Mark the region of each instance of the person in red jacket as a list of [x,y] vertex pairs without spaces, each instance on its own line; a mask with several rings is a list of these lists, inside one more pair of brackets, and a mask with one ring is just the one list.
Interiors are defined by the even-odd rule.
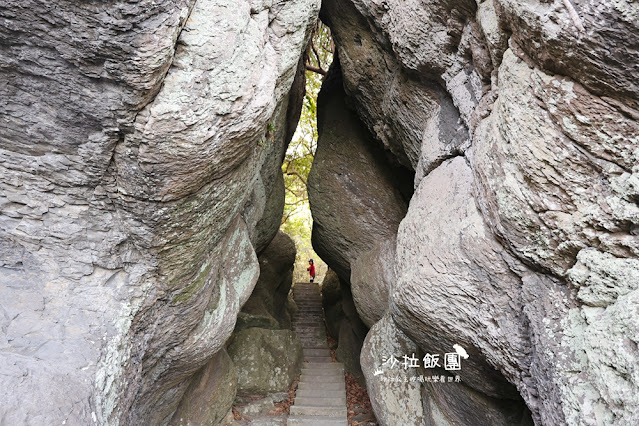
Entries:
[[314,282],[315,274],[315,268],[314,264],[313,259],[310,259],[309,261],[309,265],[310,265],[307,269],[308,272],[309,270],[310,278],[310,282],[312,283]]

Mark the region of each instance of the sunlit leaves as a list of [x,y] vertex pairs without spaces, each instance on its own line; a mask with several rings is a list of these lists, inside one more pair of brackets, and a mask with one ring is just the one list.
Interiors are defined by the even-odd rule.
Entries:
[[305,263],[307,258],[316,257],[312,250],[310,242],[311,235],[312,219],[308,202],[307,187],[307,181],[316,149],[318,136],[316,123],[317,107],[317,97],[325,74],[332,62],[334,47],[329,28],[318,21],[310,44],[306,53],[307,58],[306,69],[306,93],[303,100],[301,115],[297,128],[286,154],[282,167],[286,190],[286,200],[281,229],[295,239],[298,250],[298,259]]

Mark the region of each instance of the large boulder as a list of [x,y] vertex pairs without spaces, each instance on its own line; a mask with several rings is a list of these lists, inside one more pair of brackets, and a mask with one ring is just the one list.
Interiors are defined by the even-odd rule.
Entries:
[[[331,27],[339,57],[347,102],[373,137],[393,155],[396,161],[415,172],[415,194],[397,237],[396,280],[390,289],[390,310],[397,325],[424,351],[450,351],[453,344],[461,344],[468,352],[461,385],[438,390],[432,383],[422,386],[425,419],[437,423],[518,423],[530,415],[537,424],[637,423],[637,349],[632,336],[639,323],[636,309],[626,310],[636,297],[639,215],[637,93],[636,75],[639,55],[637,33],[638,10],[632,1],[602,2],[486,0],[482,1],[324,0],[321,16]],[[349,261],[354,299],[362,317],[372,323],[380,294],[365,286],[366,257],[377,249],[372,244]],[[332,236],[333,252],[344,255],[358,244],[348,232]],[[363,223],[376,216],[364,213]],[[520,395],[531,412],[522,409]]]
[[321,284],[321,293],[325,324],[330,335],[334,338],[338,338],[340,324],[344,317],[344,313],[341,304],[342,297],[340,280],[336,273],[331,269],[328,270]]
[[[417,181],[444,159],[464,150],[469,141],[467,126],[472,110],[481,94],[482,78],[464,57],[471,56],[471,42],[479,37],[474,35],[479,31],[463,27],[476,6],[474,1],[393,0],[382,2],[372,2],[361,0],[324,0],[322,7],[322,17],[330,26],[335,39],[343,76],[344,86],[360,119],[374,136],[406,167],[418,172],[416,176]],[[439,82],[443,78],[447,91]]]
[[259,254],[258,258],[260,269],[260,276],[250,297],[244,305],[238,317],[236,331],[250,327],[273,328],[291,328],[291,312],[289,312],[289,292],[292,286],[293,272],[296,255],[296,249],[293,240],[283,232],[279,231],[267,247]]
[[[363,344],[360,359],[368,393],[378,422],[383,426],[402,425],[422,426],[427,424],[424,415],[420,382],[416,380],[418,376],[418,370],[411,368],[402,370],[403,356],[413,357],[419,353],[418,347],[395,325],[388,312],[371,328]],[[392,367],[392,357],[395,357],[399,364]]]
[[238,375],[237,371],[226,350],[221,350],[202,369],[195,374],[178,407],[170,423],[171,426],[193,425],[212,426],[219,424],[229,410],[236,396]]
[[395,268],[395,237],[387,240],[376,242],[371,250],[361,254],[352,264],[350,281],[354,304],[361,319],[369,328],[384,316],[389,306],[389,296],[392,286],[396,279]]
[[406,202],[399,189],[397,179],[382,150],[376,143],[354,112],[347,108],[340,74],[339,61],[336,57],[318,96],[318,130],[319,136],[317,149],[308,180],[308,191],[313,220],[312,242],[314,250],[342,279],[348,281],[351,274],[351,263],[361,254],[369,250],[376,241],[394,236],[397,228],[406,211]]
[[[472,196],[473,175],[464,158],[459,157],[445,162],[422,180],[411,202],[408,214],[402,223],[398,236],[397,259],[398,280],[393,289],[392,315],[400,328],[427,353],[443,354],[453,352],[454,345],[460,345],[470,354],[459,374],[464,384],[487,396],[505,399],[519,399],[517,389],[505,379],[504,374],[524,393],[525,383],[520,381],[520,370],[527,369],[530,356],[530,345],[521,325],[524,320],[520,298],[521,279],[509,268],[517,262],[505,254],[496,239],[488,232]],[[439,232],[429,232],[436,228]]]
[[0,250],[2,259],[0,277],[2,347],[0,386],[3,390],[0,418],[11,424],[162,424],[169,421],[193,382],[201,382],[201,371],[224,346],[234,328],[236,315],[249,297],[259,274],[255,251],[263,250],[278,229],[283,196],[280,167],[300,99],[299,64],[318,14],[319,0],[297,0],[274,7],[249,1],[220,0],[157,2],[50,3],[31,0],[9,2],[0,9],[0,33],[4,41],[0,61],[0,95],[4,105],[0,137]]
[[321,294],[326,326],[331,336],[337,340],[337,345],[335,354],[337,359],[344,364],[345,370],[363,381],[363,376],[360,364],[360,353],[364,339],[369,330],[359,317],[347,282],[339,278],[335,272],[329,269],[322,283]]
[[272,330],[257,328],[248,328],[235,334],[228,350],[230,357],[238,368],[238,392],[247,393],[265,394],[271,392],[286,391],[300,373],[303,360],[301,342],[291,330]]

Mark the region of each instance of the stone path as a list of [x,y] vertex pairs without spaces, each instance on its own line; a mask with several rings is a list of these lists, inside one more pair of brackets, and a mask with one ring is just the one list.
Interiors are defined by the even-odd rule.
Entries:
[[294,404],[290,408],[290,414],[286,425],[325,426],[348,426],[347,415],[345,385],[343,364],[332,362],[326,337],[320,293],[318,285],[307,283],[296,283],[294,289],[294,298],[299,308],[294,323],[294,329],[300,338],[303,346],[304,362]]

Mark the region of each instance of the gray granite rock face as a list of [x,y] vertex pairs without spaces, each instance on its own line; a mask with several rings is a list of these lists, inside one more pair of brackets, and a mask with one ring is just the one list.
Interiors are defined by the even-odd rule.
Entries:
[[401,371],[401,366],[395,370],[387,363],[390,356],[400,360],[403,355],[412,356],[419,352],[417,345],[396,326],[388,312],[372,327],[367,336],[361,351],[361,366],[366,379],[368,393],[376,415],[377,421],[382,425],[410,425],[419,426],[426,425],[422,401],[420,382],[412,380],[405,382],[398,383],[391,380],[398,377],[417,378],[418,371],[414,369]]
[[171,426],[194,425],[218,425],[225,416],[236,395],[238,380],[238,372],[225,349],[217,353],[202,369],[195,374],[179,405],[170,422]]
[[303,362],[302,345],[294,332],[290,330],[273,330],[254,327],[242,330],[235,334],[228,349],[232,360],[238,368],[238,391],[247,394],[265,394],[271,392],[286,392],[294,380],[299,376]]
[[339,59],[336,58],[318,96],[318,146],[308,180],[309,200],[313,217],[313,248],[344,281],[350,281],[352,263],[362,254],[371,249],[377,240],[393,236],[406,210],[406,202],[397,186],[396,177],[383,152],[375,143],[370,134],[358,119],[356,114],[347,107],[339,69]]
[[319,1],[298,0],[281,4],[221,0],[153,2],[51,3],[35,1],[5,3],[0,8],[0,100],[0,262],[0,361],[1,375],[0,418],[11,424],[115,424],[167,424],[193,380],[202,380],[200,373],[230,337],[238,311],[250,295],[259,273],[256,255],[275,235],[281,216],[283,185],[279,169],[295,116],[299,114],[299,61],[318,13]]
[[329,333],[337,342],[335,355],[338,361],[344,364],[345,371],[353,375],[363,383],[363,375],[360,363],[360,354],[361,348],[368,331],[367,327],[358,314],[354,300],[347,281],[341,279],[333,270],[329,268],[321,284],[322,307],[324,312],[326,328]]
[[395,237],[374,244],[371,250],[361,254],[352,264],[350,281],[354,304],[361,319],[369,328],[384,316],[389,306],[391,287],[396,280],[395,267]]
[[294,241],[284,232],[279,231],[270,243],[258,256],[258,260],[260,268],[260,276],[250,297],[244,305],[239,315],[235,331],[239,331],[244,328],[255,327],[277,329],[284,328],[291,329],[291,316],[290,307],[295,306],[289,294],[293,280],[293,272],[296,255],[296,249]]
[[[460,387],[421,386],[425,424],[605,424],[634,424],[639,422],[637,329],[639,313],[631,304],[636,299],[639,249],[638,165],[639,143],[637,84],[639,7],[632,1],[583,2],[551,0],[520,2],[504,0],[464,1],[324,0],[321,16],[331,27],[337,46],[346,101],[388,157],[414,172],[415,192],[397,234],[382,233],[355,256],[344,256],[360,243],[336,226],[323,250],[340,259],[349,258],[351,287],[359,314],[372,328],[367,342],[379,338],[379,328],[372,324],[388,309],[396,326],[424,353],[450,351],[455,343],[467,350]],[[383,407],[397,396],[372,377],[368,385],[379,419],[388,415]],[[395,241],[397,251],[391,266],[377,246],[380,241]],[[333,204],[342,211],[342,199],[322,196],[314,204]],[[375,218],[375,212],[361,212],[361,223]],[[354,140],[347,130],[332,139]],[[357,180],[357,171],[347,176]]]

